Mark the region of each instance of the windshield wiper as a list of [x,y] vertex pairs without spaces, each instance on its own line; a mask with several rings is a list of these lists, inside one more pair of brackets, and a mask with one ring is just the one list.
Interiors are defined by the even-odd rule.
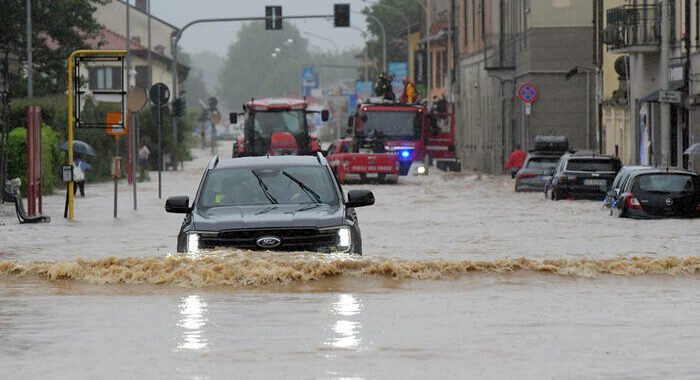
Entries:
[[263,190],[266,196],[269,200],[270,202],[274,204],[278,204],[279,203],[270,192],[268,187],[264,182],[260,176],[254,171],[256,170],[251,170],[252,174],[256,177],[260,186]]
[[285,171],[282,171],[282,174],[286,176],[291,180],[297,184],[301,189],[305,191],[307,195],[311,198],[317,203],[322,203],[321,201],[321,197],[313,190],[301,181]]

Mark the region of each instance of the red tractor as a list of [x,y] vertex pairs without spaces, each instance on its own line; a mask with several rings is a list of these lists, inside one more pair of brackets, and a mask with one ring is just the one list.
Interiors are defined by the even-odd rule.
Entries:
[[410,173],[420,175],[426,174],[431,163],[434,162],[439,169],[453,171],[461,171],[461,161],[456,157],[455,148],[455,136],[454,115],[446,112],[429,112],[423,105],[397,103],[376,98],[358,104],[354,114],[349,117],[348,124],[348,132],[353,135],[360,134],[367,136],[382,135],[386,151],[398,154],[400,175],[406,175]]
[[[245,118],[243,133],[233,144],[232,157],[272,155],[303,155],[312,154],[319,151],[319,143],[317,138],[309,133],[309,127],[306,116],[310,113],[321,113],[321,117],[324,122],[328,120],[328,110],[314,111],[307,110],[308,104],[305,99],[283,98],[266,98],[262,99],[253,99],[244,105],[242,114]],[[237,123],[239,113],[230,113],[230,120],[231,124]]]

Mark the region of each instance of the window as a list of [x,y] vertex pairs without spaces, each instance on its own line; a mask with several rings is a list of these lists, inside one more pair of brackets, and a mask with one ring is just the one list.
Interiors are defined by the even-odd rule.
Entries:
[[525,165],[526,168],[543,169],[549,169],[554,168],[557,164],[559,160],[557,157],[532,157]]
[[694,177],[686,174],[667,174],[650,174],[638,176],[636,180],[635,191],[663,193],[691,193],[695,190],[694,183]]
[[105,66],[103,67],[97,67],[91,68],[89,72],[90,86],[91,89],[104,90],[121,90],[122,86],[121,67],[115,67]]
[[135,82],[136,86],[138,86],[148,90],[150,86],[149,87],[148,74],[148,66],[137,66],[135,67],[136,73]]
[[604,159],[597,158],[593,159],[572,159],[567,163],[566,170],[571,171],[593,172],[604,171],[608,171],[613,172],[617,171],[617,169],[614,161],[609,159]]
[[[255,205],[270,205],[276,201],[280,204],[303,204],[316,203],[314,192],[320,199],[320,203],[338,205],[338,199],[330,176],[326,169],[320,166],[293,166],[281,168],[264,168],[258,169],[246,168],[218,169],[209,173],[205,181],[199,205],[204,208]],[[313,191],[308,193],[305,189],[293,180],[295,179],[303,183]],[[265,185],[269,189],[269,195],[275,200],[269,199],[264,190]]]

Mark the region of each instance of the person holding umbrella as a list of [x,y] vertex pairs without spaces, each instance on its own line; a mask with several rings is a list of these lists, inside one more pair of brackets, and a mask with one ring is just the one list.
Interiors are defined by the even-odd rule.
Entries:
[[[93,147],[88,143],[78,140],[73,140],[73,149],[75,156],[73,164],[73,178],[75,183],[74,190],[74,194],[76,193],[79,187],[81,196],[85,196],[84,186],[86,181],[85,172],[91,169],[91,165],[82,159],[81,155],[84,154],[93,156],[97,156]],[[68,151],[68,142],[66,141],[58,148],[61,150]]]
[[92,168],[90,164],[83,160],[79,154],[77,154],[73,164],[74,168],[74,178],[75,182],[74,191],[74,195],[77,191],[79,187],[80,190],[80,194],[83,198],[85,195],[85,188],[86,177],[85,173]]

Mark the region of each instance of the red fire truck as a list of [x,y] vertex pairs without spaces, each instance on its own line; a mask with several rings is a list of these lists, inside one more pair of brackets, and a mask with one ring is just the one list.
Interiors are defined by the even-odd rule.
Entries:
[[381,153],[384,149],[383,145],[377,150],[372,141],[359,141],[356,139],[345,138],[332,142],[327,151],[327,159],[335,175],[341,183],[354,182],[364,183],[370,181],[375,181],[381,183],[397,183],[399,174],[399,166],[396,153]]
[[453,171],[461,171],[461,163],[455,153],[455,137],[454,114],[444,112],[429,112],[423,105],[396,103],[374,98],[358,104],[354,114],[350,116],[348,122],[348,133],[371,136],[379,134],[383,137],[386,151],[398,153],[399,169],[401,175],[414,174],[420,175],[425,174],[433,161],[439,169]]
[[[321,117],[324,122],[328,120],[328,110],[314,111],[307,110],[308,104],[305,99],[285,98],[264,98],[262,99],[253,99],[244,105],[242,114],[245,118],[243,133],[233,144],[233,157],[247,156],[278,155],[299,155],[312,154],[319,150],[318,138],[310,134],[306,114],[321,112]],[[230,113],[230,120],[231,124],[237,123],[238,113]]]

